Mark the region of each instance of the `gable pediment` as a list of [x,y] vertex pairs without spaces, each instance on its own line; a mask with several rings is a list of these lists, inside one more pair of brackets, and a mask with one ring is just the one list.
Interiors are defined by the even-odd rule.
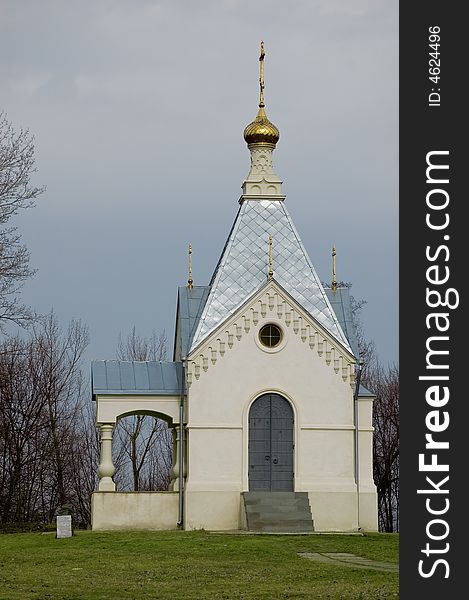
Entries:
[[299,338],[308,351],[316,352],[334,372],[353,387],[355,383],[355,369],[356,359],[346,346],[342,344],[318,321],[304,310],[302,306],[275,280],[269,280],[254,293],[232,314],[219,324],[200,344],[193,348],[188,356],[188,385],[198,379],[212,367],[246,336],[251,334],[252,327],[257,329],[271,319]]

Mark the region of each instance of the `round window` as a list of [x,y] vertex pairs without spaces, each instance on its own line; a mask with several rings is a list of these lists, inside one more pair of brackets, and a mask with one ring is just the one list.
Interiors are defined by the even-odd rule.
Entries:
[[267,347],[272,348],[276,347],[280,342],[282,337],[282,333],[280,328],[273,324],[267,324],[260,329],[259,336],[261,343]]

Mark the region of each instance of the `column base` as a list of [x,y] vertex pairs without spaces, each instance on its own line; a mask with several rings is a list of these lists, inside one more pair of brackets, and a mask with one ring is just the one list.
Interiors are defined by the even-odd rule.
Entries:
[[105,477],[100,480],[98,488],[99,491],[104,491],[115,492],[116,490],[116,486],[111,477]]

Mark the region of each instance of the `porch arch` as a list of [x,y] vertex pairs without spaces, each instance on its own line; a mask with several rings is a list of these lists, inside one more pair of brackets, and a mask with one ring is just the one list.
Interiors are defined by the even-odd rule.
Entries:
[[98,471],[99,481],[98,490],[116,492],[116,486],[114,480],[115,468],[112,458],[113,435],[118,421],[127,417],[142,415],[155,417],[166,422],[171,430],[172,460],[169,491],[177,491],[179,487],[179,465],[180,461],[179,442],[179,415],[180,397],[161,397],[155,396],[127,395],[123,397],[101,396],[95,396],[97,404],[97,424],[100,430],[101,445],[100,460]]

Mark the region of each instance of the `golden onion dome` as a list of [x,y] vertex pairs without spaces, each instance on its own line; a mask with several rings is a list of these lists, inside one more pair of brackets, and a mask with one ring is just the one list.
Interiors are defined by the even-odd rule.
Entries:
[[249,147],[251,144],[275,146],[278,141],[280,136],[278,128],[268,119],[262,106],[261,106],[255,120],[248,125],[246,127],[244,131],[244,138]]

